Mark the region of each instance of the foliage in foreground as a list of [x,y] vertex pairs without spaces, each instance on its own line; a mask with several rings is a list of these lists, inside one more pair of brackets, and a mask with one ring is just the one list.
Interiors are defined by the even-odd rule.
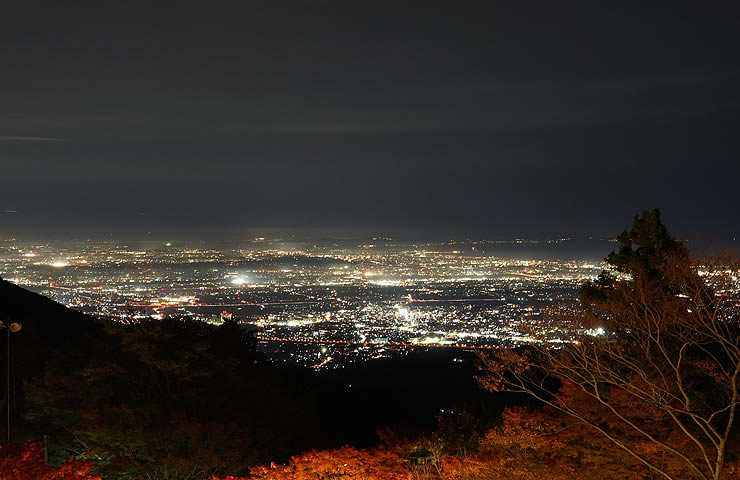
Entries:
[[259,467],[251,470],[252,478],[263,480],[314,480],[318,478],[341,478],[403,480],[408,480],[412,477],[406,468],[407,461],[395,452],[387,449],[378,449],[360,450],[347,446],[339,449],[324,451],[318,451],[314,450],[292,458],[288,465],[282,466]]
[[[518,407],[505,410],[500,425],[492,429],[480,440],[478,450],[464,455],[454,455],[434,451],[433,445],[429,445],[429,464],[412,467],[408,460],[409,445],[405,443],[365,450],[349,447],[333,450],[307,452],[293,457],[287,465],[271,465],[252,469],[251,478],[263,480],[311,480],[324,479],[347,480],[425,480],[429,479],[452,480],[538,480],[544,478],[555,480],[633,480],[656,479],[661,477],[624,450],[614,448],[608,439],[550,407],[535,409]],[[740,478],[740,463],[734,461],[727,464],[722,479]],[[635,444],[644,454],[657,451],[655,444],[635,438]],[[583,400],[577,388],[565,386],[563,393],[574,401]],[[665,455],[665,468],[678,471],[684,468],[679,462]],[[620,428],[617,422],[605,418],[604,427]],[[246,480],[247,477],[226,477],[218,480]],[[678,435],[667,425],[666,436]],[[693,478],[690,471],[682,478]],[[601,409],[593,414],[605,413]]]
[[27,443],[22,445],[0,446],[0,480],[101,480],[100,476],[93,476],[88,473],[90,466],[88,462],[70,459],[58,467],[45,464],[41,446],[36,443]]
[[[263,480],[420,480],[424,479],[457,480],[537,480],[543,478],[558,480],[638,480],[658,477],[627,453],[611,446],[608,440],[563,415],[554,408],[530,409],[518,407],[505,410],[500,425],[492,429],[481,438],[477,451],[457,456],[431,450],[430,465],[412,467],[407,458],[412,447],[406,442],[396,443],[370,449],[358,449],[348,446],[337,449],[320,451],[314,450],[295,456],[285,465],[271,464],[251,469],[250,477],[212,477],[190,476],[194,480],[245,480],[249,478]],[[0,459],[0,480],[98,480],[102,477],[88,475],[88,462],[71,460],[60,467],[51,467],[43,464],[42,451],[38,445],[30,444],[22,448],[6,451]],[[740,470],[735,462],[728,465],[724,473],[726,479],[738,478]],[[578,390],[566,387],[564,394],[578,396]],[[640,447],[647,451],[655,447],[644,441]]]

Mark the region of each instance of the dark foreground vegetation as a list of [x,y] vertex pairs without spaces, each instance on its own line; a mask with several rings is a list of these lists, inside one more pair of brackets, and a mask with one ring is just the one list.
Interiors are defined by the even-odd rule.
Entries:
[[541,345],[478,356],[451,350],[416,351],[405,357],[381,359],[356,368],[324,375],[302,369],[274,369],[255,350],[255,336],[232,321],[216,326],[179,319],[124,325],[90,319],[7,283],[0,285],[0,308],[7,318],[23,323],[22,333],[13,334],[12,419],[14,444],[0,448],[0,479],[116,479],[179,480],[248,477],[268,480],[441,478],[446,479],[689,479],[722,480],[740,478],[740,441],[736,418],[740,400],[739,264],[733,259],[695,259],[667,233],[656,210],[636,217],[632,229],[619,236],[620,249],[606,258],[612,269],[581,289],[581,312],[551,312],[552,323],[563,327],[562,349]]

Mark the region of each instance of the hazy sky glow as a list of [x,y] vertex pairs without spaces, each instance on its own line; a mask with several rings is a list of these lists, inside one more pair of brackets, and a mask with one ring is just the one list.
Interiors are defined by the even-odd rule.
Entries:
[[100,226],[139,227],[227,226],[419,228],[442,231],[467,228],[497,236],[610,233],[623,227],[640,208],[661,207],[667,223],[686,235],[739,235],[740,173],[740,10],[736,2],[694,2],[690,9],[666,3],[661,8],[593,2],[587,8],[555,2],[443,2],[295,2],[242,2],[238,8],[183,2],[167,8],[132,2],[49,3],[47,7],[6,4],[0,23],[0,55],[4,73],[0,78],[0,234],[23,228]]

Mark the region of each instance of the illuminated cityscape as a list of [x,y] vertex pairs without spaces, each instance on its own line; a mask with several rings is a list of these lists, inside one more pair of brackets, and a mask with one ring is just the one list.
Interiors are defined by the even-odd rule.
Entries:
[[539,341],[560,341],[568,334],[548,325],[542,311],[553,306],[566,307],[575,303],[577,287],[586,279],[595,277],[604,267],[599,260],[570,253],[569,258],[551,259],[541,253],[527,257],[527,248],[557,253],[556,247],[573,243],[569,238],[541,242],[523,241],[404,242],[378,237],[361,241],[311,244],[256,238],[237,244],[229,242],[213,247],[203,243],[196,247],[175,242],[126,243],[93,241],[36,243],[5,240],[0,251],[0,271],[6,280],[38,292],[76,310],[130,324],[146,318],[187,317],[218,323],[231,318],[258,332],[260,348],[273,362],[332,368],[352,362],[422,347],[490,348]]

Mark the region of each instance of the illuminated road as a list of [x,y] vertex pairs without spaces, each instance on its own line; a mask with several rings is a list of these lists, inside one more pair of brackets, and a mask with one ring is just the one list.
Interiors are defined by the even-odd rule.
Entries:
[[259,342],[264,343],[272,342],[279,343],[317,344],[351,345],[362,346],[385,346],[418,348],[419,347],[437,347],[456,348],[470,350],[486,350],[499,349],[502,347],[496,346],[473,346],[461,344],[447,344],[443,345],[430,343],[430,344],[401,343],[395,342],[356,342],[344,340],[312,339],[294,339],[274,337],[263,337],[259,336]]

